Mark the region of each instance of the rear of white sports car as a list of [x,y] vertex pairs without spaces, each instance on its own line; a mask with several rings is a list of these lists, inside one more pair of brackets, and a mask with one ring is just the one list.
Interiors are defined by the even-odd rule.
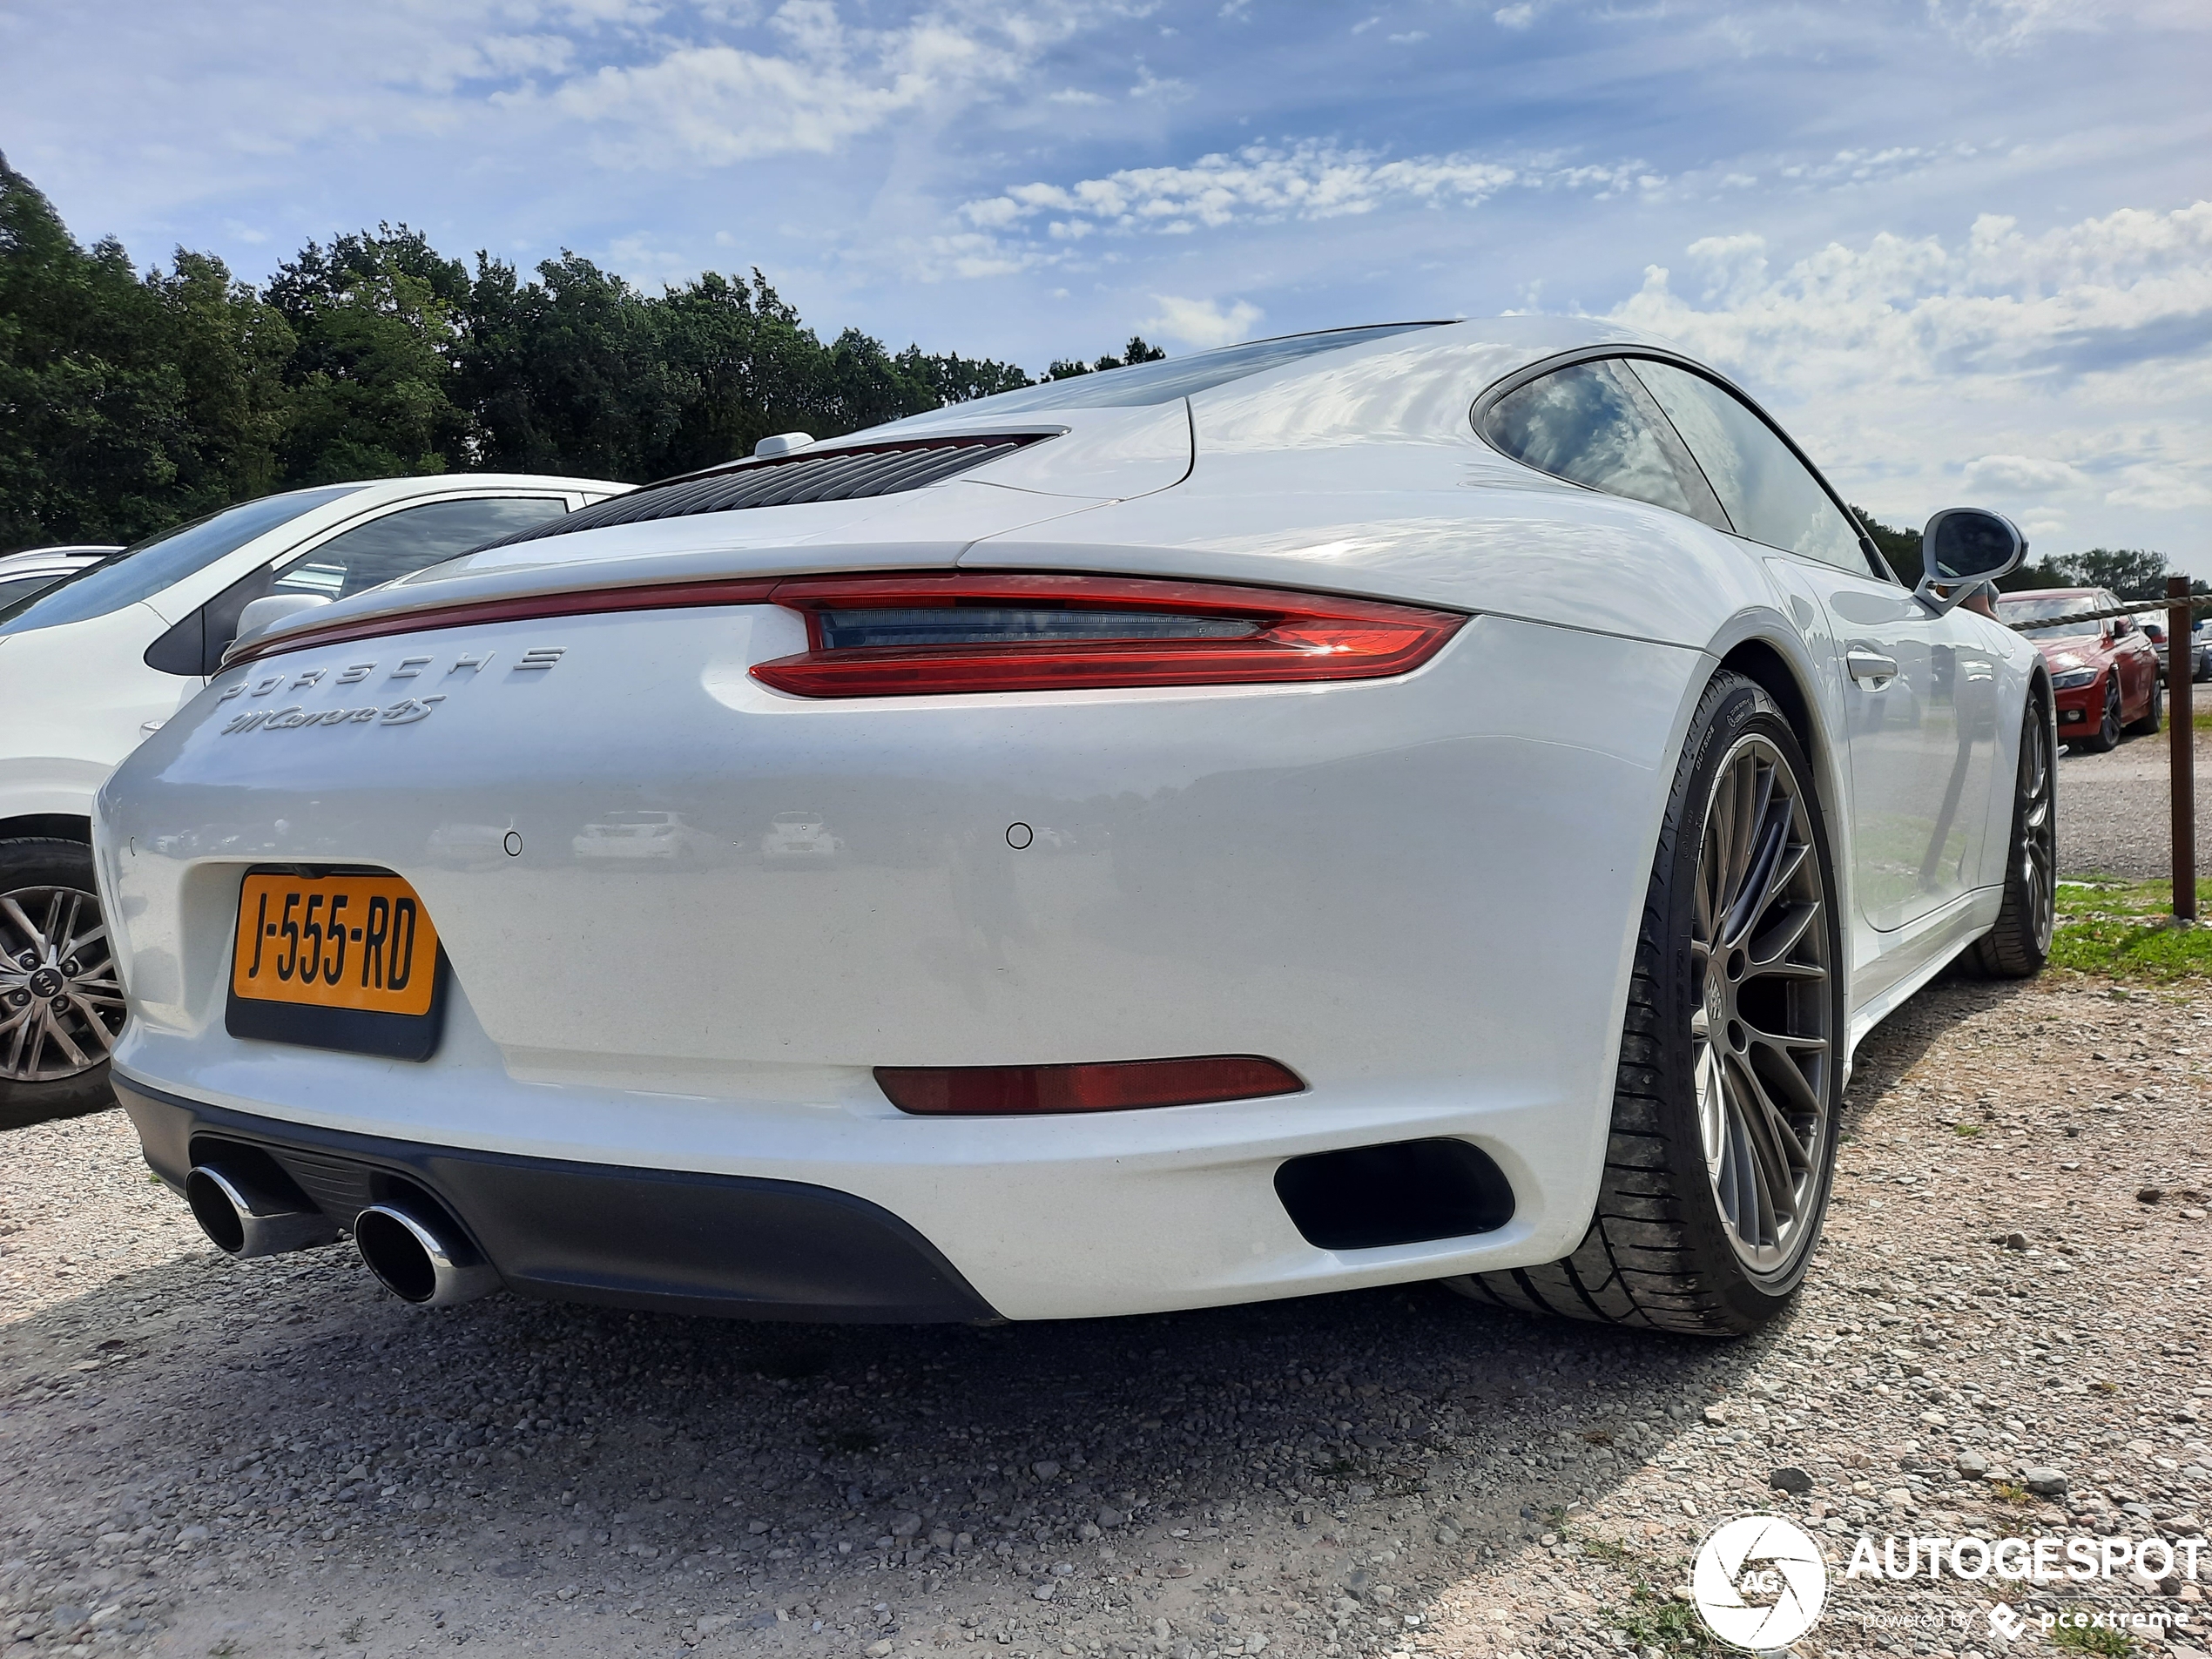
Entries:
[[[1444,389],[1379,432],[1324,414],[1284,435],[1216,392],[1131,408],[1041,410],[867,433],[571,516],[572,523],[278,625],[125,764],[102,793],[98,853],[132,1009],[114,1075],[152,1163],[234,1254],[355,1237],[387,1284],[416,1300],[452,1301],[487,1288],[704,1313],[865,1319],[1034,1319],[1187,1307],[1552,1263],[1584,1237],[1603,1163],[1631,962],[1681,730],[1712,664],[1692,637],[1751,579],[1684,539],[1670,556],[1702,597],[1678,616],[1618,575],[1650,561],[1655,513],[1521,477],[1464,430],[1467,401],[1536,341],[1422,364]],[[1386,340],[1350,351],[1335,396],[1412,381]]]

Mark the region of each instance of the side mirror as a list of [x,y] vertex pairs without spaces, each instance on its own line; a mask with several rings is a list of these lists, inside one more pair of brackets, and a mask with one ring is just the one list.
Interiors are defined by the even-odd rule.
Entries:
[[1920,536],[1924,577],[1915,596],[1939,615],[1949,611],[1979,587],[1994,582],[2020,566],[2029,548],[2027,539],[2010,518],[1994,512],[1970,508],[1952,508],[1939,510],[1928,517]]
[[2135,631],[2135,624],[2130,617],[2117,617],[2110,620],[2111,637],[2117,639],[2128,637]]
[[268,595],[248,602],[239,612],[233,643],[245,641],[279,621],[300,611],[332,604],[328,596],[295,593]]

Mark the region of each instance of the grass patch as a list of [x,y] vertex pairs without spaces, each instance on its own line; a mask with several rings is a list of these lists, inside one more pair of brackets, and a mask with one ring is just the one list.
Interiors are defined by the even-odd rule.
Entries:
[[1632,1588],[1627,1606],[1602,1608],[1601,1616],[1629,1637],[1636,1649],[1655,1648],[1667,1654],[1705,1655],[1717,1652],[1708,1630],[1691,1605],[1662,1595],[1639,1582]]
[[2112,1629],[2063,1624],[2053,1630],[2051,1638],[2054,1645],[2062,1650],[2076,1653],[2118,1657],[2137,1653],[2136,1644],[2124,1633]]
[[1622,1570],[1629,1570],[1635,1562],[1635,1553],[1626,1545],[1607,1538],[1577,1533],[1572,1535],[1574,1542],[1581,1551],[1590,1557]]
[[[2057,923],[2050,960],[2055,967],[2109,977],[2166,982],[2191,978],[2212,977],[2212,925],[2177,925],[2170,916],[2170,882],[2101,880],[2061,883],[2056,893]],[[2198,883],[2199,916],[2212,914],[2212,879]]]
[[1990,1490],[1993,1496],[2003,1502],[2018,1507],[2031,1507],[2036,1506],[2037,1499],[2023,1487],[2011,1481],[1999,1480],[1991,1483]]
[[1973,1138],[1983,1133],[1983,1125],[1963,1123],[1958,1123],[1952,1125],[1954,1134],[1964,1138]]

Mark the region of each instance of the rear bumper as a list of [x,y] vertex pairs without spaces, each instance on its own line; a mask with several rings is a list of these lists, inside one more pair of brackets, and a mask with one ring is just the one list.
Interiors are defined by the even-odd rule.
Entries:
[[179,1097],[118,1076],[115,1091],[139,1133],[148,1164],[171,1186],[227,1143],[266,1150],[334,1224],[348,1228],[361,1209],[390,1197],[396,1183],[425,1188],[457,1218],[510,1290],[550,1298],[693,1315],[858,1322],[997,1322],[1001,1317],[917,1231],[885,1210],[846,1193],[794,1182],[580,1163],[411,1143],[260,1117]]

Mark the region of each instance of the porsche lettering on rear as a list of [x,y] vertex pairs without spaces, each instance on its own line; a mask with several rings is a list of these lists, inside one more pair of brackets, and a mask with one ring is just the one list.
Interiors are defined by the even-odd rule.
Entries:
[[[402,697],[390,705],[311,709],[299,704],[246,710],[233,715],[218,736],[348,725],[404,726],[423,721],[449,694],[442,691]],[[320,666],[268,673],[253,681],[241,680],[218,694],[217,705],[241,698],[254,699],[282,692],[316,689],[327,682],[333,687],[361,685],[374,677],[380,665],[376,661],[361,661],[334,669]],[[386,672],[385,680],[418,680],[428,676],[442,683],[460,673],[469,678],[455,684],[469,684],[491,666],[497,652],[487,650],[456,652],[440,675],[437,657],[414,654],[401,658]],[[543,671],[553,668],[565,653],[565,646],[533,646],[522,651],[511,667],[517,671]]]

